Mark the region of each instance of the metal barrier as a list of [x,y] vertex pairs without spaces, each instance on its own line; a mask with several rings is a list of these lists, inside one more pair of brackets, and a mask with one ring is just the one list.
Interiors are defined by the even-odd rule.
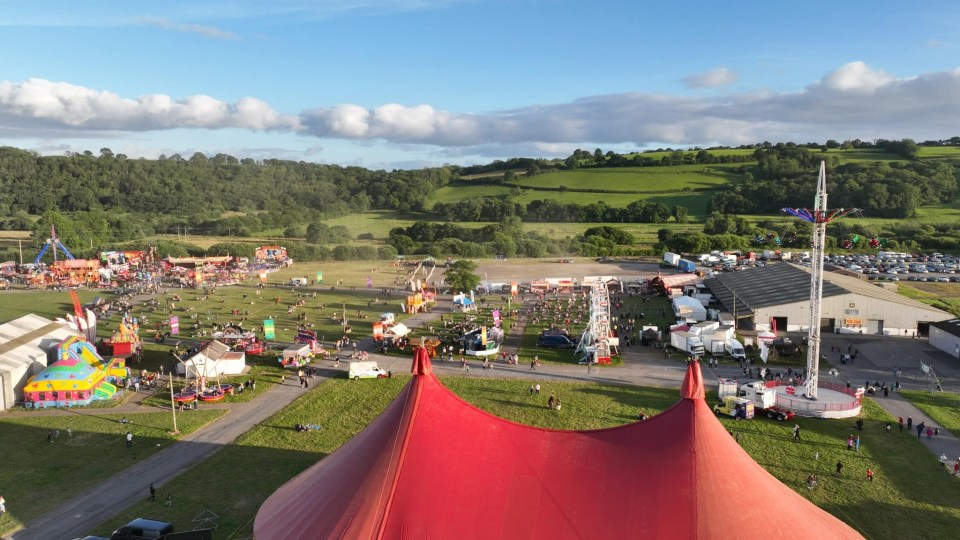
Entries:
[[[825,382],[819,382],[819,388],[835,391],[852,397],[855,400],[845,403],[827,403],[820,401],[814,401],[801,397],[794,397],[777,392],[777,404],[787,407],[796,411],[840,411],[851,410],[860,407],[862,399],[857,390],[852,388],[848,388],[844,385],[840,384]],[[766,387],[771,388],[778,386],[793,386],[786,382],[773,380],[764,382]]]

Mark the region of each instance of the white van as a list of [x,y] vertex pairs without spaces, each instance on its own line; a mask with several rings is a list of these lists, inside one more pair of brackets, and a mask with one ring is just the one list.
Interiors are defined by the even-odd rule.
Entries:
[[735,359],[741,360],[746,358],[744,346],[740,342],[735,339],[728,339],[725,343],[724,349],[726,353],[733,357]]
[[296,278],[291,278],[288,284],[292,286],[308,286],[309,282],[308,278],[304,277],[294,277]]
[[378,367],[377,362],[367,361],[359,361],[357,362],[351,362],[349,368],[349,373],[348,378],[356,380],[366,378],[386,378],[390,375],[386,371]]

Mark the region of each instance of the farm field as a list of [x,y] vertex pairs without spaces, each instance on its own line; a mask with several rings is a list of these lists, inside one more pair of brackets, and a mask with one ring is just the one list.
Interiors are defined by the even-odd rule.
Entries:
[[630,192],[641,194],[658,193],[675,191],[713,189],[720,187],[737,176],[731,170],[741,166],[738,164],[716,164],[712,165],[686,165],[666,167],[638,167],[583,169],[568,171],[557,171],[516,180],[512,183],[522,188],[556,188],[562,185],[570,189],[582,189]]
[[[843,443],[852,426],[845,420],[797,419],[803,430],[803,442],[791,441],[791,425],[760,419],[743,422],[720,419],[726,428],[734,432],[744,449],[779,480],[870,538],[952,538],[960,512],[960,495],[956,480],[937,468],[927,449],[910,436],[884,435],[884,423],[894,420],[871,401],[865,400],[861,453],[847,453]],[[93,531],[102,534],[136,516],[147,515],[185,525],[206,508],[220,516],[218,533],[230,538],[246,537],[252,532],[252,521],[261,502],[281,484],[343,444],[370,422],[399,393],[407,377],[372,381],[328,380],[281,412],[160,489],[160,498],[172,492],[178,503],[169,509],[148,501],[138,503]],[[678,400],[676,389],[666,389],[543,381],[540,396],[529,396],[530,381],[443,377],[443,383],[466,400],[498,416],[529,425],[555,429],[593,429],[630,423],[641,410],[649,415],[661,412]],[[562,414],[549,410],[543,405],[550,394],[562,396],[564,407]],[[291,426],[306,422],[323,426],[323,430],[296,433]],[[811,491],[805,487],[805,477],[813,471],[820,476],[820,487]],[[867,484],[862,473],[869,465],[875,472],[877,480]],[[843,478],[831,474],[838,459],[845,465]],[[220,493],[236,494],[225,499]]]

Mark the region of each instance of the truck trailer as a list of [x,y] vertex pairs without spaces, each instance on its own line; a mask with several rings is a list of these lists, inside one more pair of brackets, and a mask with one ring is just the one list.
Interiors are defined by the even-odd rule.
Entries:
[[671,346],[690,355],[697,356],[703,355],[705,351],[703,343],[700,337],[690,332],[682,331],[675,331],[670,333]]

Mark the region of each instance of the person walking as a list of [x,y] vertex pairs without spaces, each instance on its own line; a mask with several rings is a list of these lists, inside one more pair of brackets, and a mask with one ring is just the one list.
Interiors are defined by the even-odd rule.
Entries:
[[838,476],[842,474],[843,465],[842,462],[838,461],[836,465],[836,473]]
[[156,491],[153,483],[152,482],[149,486],[149,492],[150,494],[148,498],[149,501],[156,501]]
[[801,439],[800,432],[800,427],[797,423],[793,428],[793,439],[795,440],[799,440]]
[[924,428],[924,424],[922,421],[921,423],[917,425],[917,433],[918,439],[921,439]]
[[860,437],[861,436],[857,435],[854,440],[854,443],[855,451],[858,452],[860,451]]
[[128,448],[132,448],[133,434],[129,431],[128,431],[125,436],[126,442],[126,447]]
[[904,420],[902,416],[900,416],[901,417],[898,417],[899,430],[902,434],[904,427]]
[[866,471],[866,475],[867,481],[872,482],[874,478],[874,474],[871,468],[868,467]]
[[912,417],[908,416],[907,421],[907,430],[912,430],[912,427],[913,421]]
[[853,449],[854,441],[853,435],[849,435],[847,441],[847,450],[851,450]]
[[167,507],[172,507],[173,505],[172,494],[168,494],[165,500],[164,506]]

